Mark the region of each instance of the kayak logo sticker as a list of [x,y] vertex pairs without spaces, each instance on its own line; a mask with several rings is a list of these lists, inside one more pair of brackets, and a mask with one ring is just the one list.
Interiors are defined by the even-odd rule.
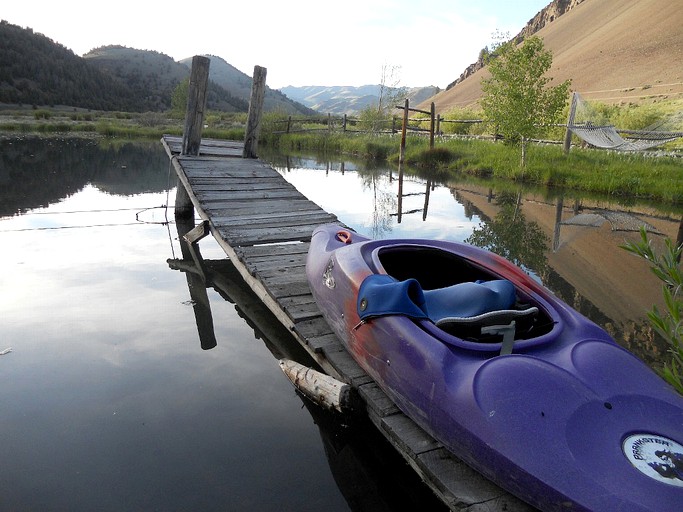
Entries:
[[662,436],[646,434],[636,434],[626,438],[621,446],[625,455],[634,467],[647,476],[661,482],[683,488],[683,445]]
[[323,281],[326,286],[331,289],[335,288],[336,285],[335,280],[332,274],[334,266],[334,262],[331,258],[328,262],[322,277],[323,277]]

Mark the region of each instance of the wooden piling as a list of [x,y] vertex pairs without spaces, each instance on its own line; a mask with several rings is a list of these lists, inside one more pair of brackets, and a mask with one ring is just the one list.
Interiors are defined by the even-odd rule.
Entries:
[[210,62],[209,58],[201,56],[194,56],[192,62],[192,67],[189,85],[188,97],[183,137],[182,155],[198,155],[201,142],[201,138],[204,119],[204,114],[206,103],[206,95],[208,84]]
[[254,68],[247,124],[245,132],[245,141],[243,153],[243,158],[257,158],[257,149],[265,91],[267,69],[257,65]]
[[[203,56],[193,56],[184,127],[181,154],[198,156],[201,142],[209,74],[210,59]],[[191,200],[184,186],[177,186],[175,205],[175,216],[193,218],[194,210]]]

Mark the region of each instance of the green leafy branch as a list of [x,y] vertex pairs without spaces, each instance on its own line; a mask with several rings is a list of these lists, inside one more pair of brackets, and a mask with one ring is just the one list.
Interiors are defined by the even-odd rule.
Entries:
[[651,270],[663,284],[662,289],[665,311],[660,311],[656,304],[647,314],[650,324],[669,344],[670,362],[665,363],[660,375],[683,395],[683,277],[680,266],[680,261],[683,245],[677,246],[669,239],[665,239],[665,247],[661,255],[655,251],[644,227],[640,230],[641,240],[637,242],[627,242],[622,248],[648,261],[651,266]]

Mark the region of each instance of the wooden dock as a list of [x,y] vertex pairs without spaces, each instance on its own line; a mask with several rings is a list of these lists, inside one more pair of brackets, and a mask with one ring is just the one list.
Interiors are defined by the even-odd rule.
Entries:
[[351,385],[358,393],[367,416],[441,500],[452,510],[483,511],[528,511],[533,509],[477,473],[452,455],[401,412],[351,357],[324,320],[311,294],[305,275],[305,261],[312,231],[320,224],[337,222],[337,218],[306,198],[274,169],[260,160],[243,157],[243,144],[229,141],[202,140],[197,156],[183,155],[181,137],[164,136],[162,142],[179,180],[178,193],[181,202],[189,200],[202,221],[195,229],[193,219],[186,237],[191,246],[209,233],[213,236],[248,285],[315,360],[326,373]]

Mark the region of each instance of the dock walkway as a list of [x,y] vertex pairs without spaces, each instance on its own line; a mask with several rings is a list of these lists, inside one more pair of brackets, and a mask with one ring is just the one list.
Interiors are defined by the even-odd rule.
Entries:
[[310,292],[305,273],[305,262],[312,231],[319,225],[337,221],[336,217],[306,198],[274,169],[260,160],[242,158],[243,143],[206,139],[202,140],[198,156],[181,155],[182,138],[164,135],[162,142],[179,179],[178,189],[184,188],[202,222],[190,242],[210,233],[232,261],[243,278],[256,294],[328,374],[353,386],[363,401],[369,418],[436,494],[451,510],[484,511],[530,511],[530,507],[481,476],[456,458],[403,414],[351,357],[324,320]]

